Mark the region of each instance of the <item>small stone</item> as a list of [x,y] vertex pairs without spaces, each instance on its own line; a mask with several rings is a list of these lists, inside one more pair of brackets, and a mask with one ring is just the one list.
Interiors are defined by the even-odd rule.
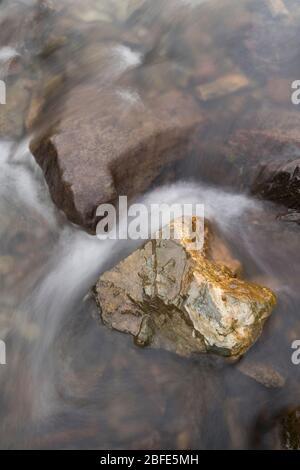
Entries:
[[196,90],[200,99],[203,101],[208,101],[223,97],[237,92],[245,89],[250,86],[250,82],[246,76],[240,73],[233,73],[220,78],[212,82],[198,86]]
[[251,362],[245,358],[240,362],[237,366],[240,372],[249,377],[268,388],[282,388],[285,384],[286,381],[284,377],[271,366],[265,364],[259,363]]

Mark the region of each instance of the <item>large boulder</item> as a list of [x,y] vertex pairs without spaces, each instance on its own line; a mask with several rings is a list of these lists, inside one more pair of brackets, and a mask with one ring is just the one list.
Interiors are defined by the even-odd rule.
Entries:
[[[271,312],[276,302],[274,294],[267,288],[237,278],[240,267],[231,254],[229,249],[213,232],[210,226],[206,221],[204,232],[204,243],[202,249],[196,250],[191,245],[192,236],[189,223],[185,224],[182,237],[177,240],[153,239],[136,251],[110,271],[101,276],[95,288],[95,295],[105,324],[113,329],[131,334],[137,344],[143,346],[150,345],[155,348],[163,348],[185,356],[198,352],[214,352],[221,355],[237,357],[245,353],[261,333],[264,322]],[[177,218],[170,228],[176,227],[182,220]],[[201,239],[200,229],[196,236]]]
[[71,221],[93,232],[96,224],[96,209],[100,203],[114,202],[121,193],[131,197],[146,190],[166,165],[184,158],[193,146],[193,139],[203,127],[204,121],[197,105],[192,98],[177,91],[170,92],[148,102],[141,100],[137,94],[127,90],[106,90],[102,93],[92,85],[75,87],[68,97],[59,116],[59,121],[51,132],[36,138],[31,144],[31,150],[44,172],[53,199],[57,206],[64,211]]

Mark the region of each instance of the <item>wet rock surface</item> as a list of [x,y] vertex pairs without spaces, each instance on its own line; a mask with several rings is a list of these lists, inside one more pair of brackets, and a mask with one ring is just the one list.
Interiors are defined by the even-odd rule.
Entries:
[[[226,356],[239,356],[245,353],[261,333],[263,325],[276,303],[275,296],[269,289],[238,279],[234,272],[230,270],[230,259],[222,259],[219,252],[229,251],[222,247],[223,242],[214,240],[211,230],[206,223],[204,245],[202,250],[191,249],[191,229],[186,221],[188,228],[184,227],[184,231],[180,240],[152,240],[131,255],[114,268],[101,276],[95,288],[95,293],[104,323],[114,329],[133,335],[137,345],[168,349],[186,357],[195,352],[213,352]],[[182,222],[178,218],[171,226],[171,231]],[[196,233],[200,240],[201,235],[200,231]]]
[[[260,194],[264,198],[269,199],[284,205],[292,209],[300,211],[300,160],[299,158],[283,164],[270,163],[263,167],[255,182],[254,188],[253,189],[256,194]],[[289,220],[291,221],[294,219],[290,215]]]
[[183,93],[174,91],[161,96],[147,103],[128,90],[102,93],[95,87],[76,87],[65,103],[63,113],[52,135],[31,142],[32,151],[45,174],[53,199],[59,208],[63,210],[71,221],[93,231],[96,224],[96,210],[99,204],[115,201],[119,195],[135,196],[146,190],[166,165],[186,157],[205,122],[195,102]]

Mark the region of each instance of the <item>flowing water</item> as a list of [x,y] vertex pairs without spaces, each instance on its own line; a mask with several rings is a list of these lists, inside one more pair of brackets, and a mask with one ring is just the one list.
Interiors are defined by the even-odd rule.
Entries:
[[[243,95],[205,105],[207,114],[223,118],[208,133],[209,148],[201,177],[192,179],[198,167],[191,158],[191,166],[176,169],[176,182],[160,184],[138,199],[148,206],[153,202],[204,203],[206,217],[213,221],[243,265],[245,277],[271,287],[278,295],[278,306],[267,323],[260,339],[247,354],[246,359],[278,372],[284,379],[284,387],[267,388],[241,372],[237,364],[212,355],[201,355],[188,360],[166,352],[137,348],[129,336],[108,330],[101,321],[90,291],[100,273],[113,266],[138,246],[137,242],[111,240],[101,241],[68,222],[53,204],[41,170],[28,150],[29,132],[0,142],[0,339],[6,342],[6,365],[0,365],[0,448],[192,449],[237,448],[280,448],[277,418],[286,408],[300,405],[300,367],[291,362],[293,340],[300,339],[300,269],[299,226],[282,221],[278,215],[283,208],[254,198],[237,186],[239,163],[221,166],[217,149],[227,129],[245,110]],[[137,91],[120,88],[118,78],[125,72],[136,70],[143,89],[151,91],[169,86],[169,71],[157,45],[134,48],[130,36],[137,25],[144,31],[149,21],[157,25],[157,34],[171,54],[172,70],[178,71],[176,86],[180,86],[186,71],[191,69],[196,50],[186,51],[177,35],[186,36],[197,27],[207,47],[200,55],[207,68],[206,73],[218,65],[225,72],[234,58],[242,67],[243,53],[239,47],[240,36],[250,21],[253,40],[263,33],[254,16],[256,2],[227,1],[219,8],[220,3],[212,0],[176,0],[139,12],[124,25],[118,2],[79,2],[62,2],[66,8],[57,12],[56,20],[64,31],[74,27],[74,43],[67,46],[70,63],[79,60],[80,66],[50,104],[46,121],[51,118],[56,105],[73,81],[96,81],[103,89],[108,79],[116,82],[119,92],[131,100],[140,99]],[[23,72],[27,79],[41,69],[47,76],[60,73],[63,67],[61,58],[41,61],[38,40],[17,30],[14,34],[15,41],[5,43],[0,51],[0,69],[5,76],[7,61],[21,54],[28,62]],[[112,41],[104,67],[88,49],[97,40],[100,47],[105,28],[97,30],[97,21],[125,39]],[[0,3],[1,17],[19,17],[34,6],[35,1]],[[264,95],[260,93],[266,82],[266,66],[262,53],[261,72],[256,74],[257,87],[246,108],[255,107]],[[117,19],[108,21],[109,14],[100,7],[109,3]],[[286,0],[286,4],[300,18],[297,2]],[[292,65],[282,80],[293,76]],[[282,45],[278,29],[278,52]],[[88,73],[81,71],[83,62]],[[293,63],[284,53],[287,63]],[[281,73],[271,70],[275,77]],[[228,13],[228,5],[235,13]]]

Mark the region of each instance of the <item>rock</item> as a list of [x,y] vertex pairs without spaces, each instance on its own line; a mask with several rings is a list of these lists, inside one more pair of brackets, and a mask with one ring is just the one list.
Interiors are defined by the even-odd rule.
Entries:
[[253,192],[260,195],[265,198],[285,205],[290,208],[300,210],[300,158],[296,159],[286,163],[270,162],[262,166],[260,173],[259,173],[253,186]]
[[240,73],[233,73],[220,78],[212,82],[198,86],[196,89],[200,99],[204,101],[207,101],[223,97],[245,89],[249,87],[250,83],[247,77]]
[[[202,171],[202,175],[214,183],[220,183],[233,186],[240,190],[246,190],[281,203],[285,204],[289,207],[297,207],[299,199],[297,170],[300,150],[300,116],[297,110],[284,110],[278,105],[263,105],[254,110],[242,109],[240,113],[234,113],[234,126],[232,116],[227,119],[231,127],[225,132],[225,136],[214,138],[213,143],[202,141],[203,148],[196,156],[195,171]],[[280,191],[276,195],[274,178],[275,176],[276,186]]]
[[290,450],[300,450],[300,407],[295,409],[288,412],[282,417],[281,422],[281,437],[282,445],[285,449]]
[[184,158],[193,144],[193,139],[201,130],[205,122],[194,100],[182,93],[174,91],[152,99],[151,102],[142,102],[138,95],[130,90],[100,93],[93,85],[75,88],[64,104],[60,119],[51,135],[47,133],[33,140],[30,146],[37,161],[43,169],[52,197],[57,206],[64,211],[71,221],[93,231],[96,224],[95,212],[99,204],[115,201],[118,195],[134,196],[147,189],[167,164]]
[[285,222],[291,223],[295,223],[300,225],[300,212],[294,211],[295,210],[290,210],[284,214],[279,215],[278,218],[279,219]]
[[273,367],[266,364],[258,363],[252,361],[245,358],[238,364],[237,368],[245,375],[253,379],[257,382],[263,385],[268,388],[282,388],[285,384],[285,378],[277,371]]
[[[205,225],[204,244],[202,250],[191,249],[191,231],[186,225],[184,237],[178,240],[151,240],[112,269],[101,276],[95,288],[95,295],[104,323],[111,328],[133,335],[138,345],[150,345],[155,348],[163,348],[183,356],[201,352],[213,352],[225,356],[239,356],[245,353],[261,333],[264,322],[269,315],[276,302],[274,294],[267,288],[241,280],[224,263],[230,265],[228,247],[224,248],[222,240],[218,241],[219,249],[213,248],[216,242],[210,225],[206,221]],[[181,218],[171,224],[171,228],[178,227]],[[227,253],[226,259],[222,262],[220,253]],[[197,234],[198,240],[201,235],[199,230]],[[213,261],[216,254],[218,261]]]

